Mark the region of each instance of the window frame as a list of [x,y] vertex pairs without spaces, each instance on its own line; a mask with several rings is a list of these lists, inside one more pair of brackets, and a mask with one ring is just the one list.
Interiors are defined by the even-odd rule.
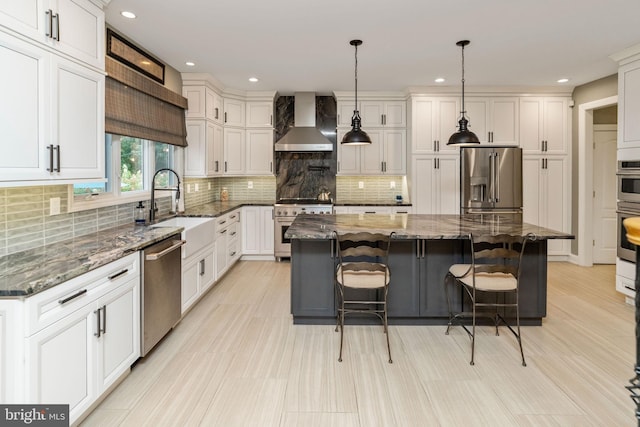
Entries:
[[[155,159],[155,144],[165,144],[163,143],[139,138],[143,143],[143,190],[120,192],[122,166],[121,161],[121,149],[120,138],[124,136],[112,134],[111,153],[105,156],[105,175],[113,177],[111,184],[111,191],[94,195],[78,196],[74,194],[74,184],[88,181],[81,181],[68,185],[68,213],[143,201],[151,200],[151,180],[156,170]],[[169,166],[182,177],[183,171],[184,147],[173,146],[172,165]],[[161,191],[155,194],[156,200],[171,196],[171,192]],[[112,160],[110,166],[106,160],[110,155]],[[108,182],[109,178],[105,178],[103,182]]]

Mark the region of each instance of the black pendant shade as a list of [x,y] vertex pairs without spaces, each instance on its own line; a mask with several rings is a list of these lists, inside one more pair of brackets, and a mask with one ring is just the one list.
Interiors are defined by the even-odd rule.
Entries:
[[473,132],[468,130],[467,126],[469,122],[465,116],[466,113],[464,101],[464,94],[465,96],[464,87],[465,82],[464,75],[464,47],[470,43],[469,40],[457,41],[456,45],[462,47],[462,108],[461,112],[462,116],[459,122],[458,131],[451,135],[446,145],[469,144],[473,144],[480,143],[479,139]]
[[341,141],[341,144],[360,145],[371,144],[371,139],[361,128],[361,121],[360,114],[358,110],[357,91],[357,47],[362,44],[362,40],[351,40],[349,44],[355,47],[355,106],[352,118],[352,130],[346,133]]

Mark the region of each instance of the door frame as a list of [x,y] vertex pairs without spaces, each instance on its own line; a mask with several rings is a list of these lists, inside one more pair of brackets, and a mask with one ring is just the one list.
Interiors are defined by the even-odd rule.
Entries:
[[613,96],[582,104],[579,105],[578,118],[578,146],[579,162],[578,169],[579,173],[578,184],[578,264],[582,266],[593,266],[593,247],[590,243],[593,239],[592,225],[593,219],[593,201],[592,197],[593,191],[593,110],[604,107],[618,104],[618,95]]

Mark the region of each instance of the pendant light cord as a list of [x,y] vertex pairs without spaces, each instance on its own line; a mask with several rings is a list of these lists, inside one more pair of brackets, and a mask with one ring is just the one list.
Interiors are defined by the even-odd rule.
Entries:
[[355,48],[355,105],[354,114],[356,110],[357,112],[358,110],[358,100],[357,96],[358,92],[358,71],[357,73],[358,67],[358,61],[357,54],[358,46],[356,43]]
[[462,114],[464,118],[466,114],[465,105],[465,87],[464,66],[464,43],[462,46],[462,77],[461,81],[462,85]]

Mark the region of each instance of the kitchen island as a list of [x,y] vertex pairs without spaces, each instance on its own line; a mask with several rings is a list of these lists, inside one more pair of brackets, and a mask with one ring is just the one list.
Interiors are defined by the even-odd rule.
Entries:
[[[528,243],[523,259],[520,294],[520,314],[522,324],[540,325],[546,314],[547,270],[547,239],[573,239],[572,235],[521,222],[521,215],[497,214],[448,215],[416,215],[398,214],[382,215],[360,214],[341,214],[337,215],[299,215],[284,235],[292,241],[291,268],[291,309],[295,324],[330,324],[335,322],[336,304],[334,285],[334,273],[337,260],[334,233],[366,231],[386,233],[395,232],[390,248],[389,261],[391,276],[388,298],[389,321],[393,324],[447,324],[448,310],[444,279],[451,264],[470,262],[470,249],[469,234],[505,234],[521,236],[533,233],[537,240]],[[451,289],[450,297],[455,312],[468,304],[462,299],[462,290]],[[371,321],[368,317],[352,318],[351,323],[367,323]]]

